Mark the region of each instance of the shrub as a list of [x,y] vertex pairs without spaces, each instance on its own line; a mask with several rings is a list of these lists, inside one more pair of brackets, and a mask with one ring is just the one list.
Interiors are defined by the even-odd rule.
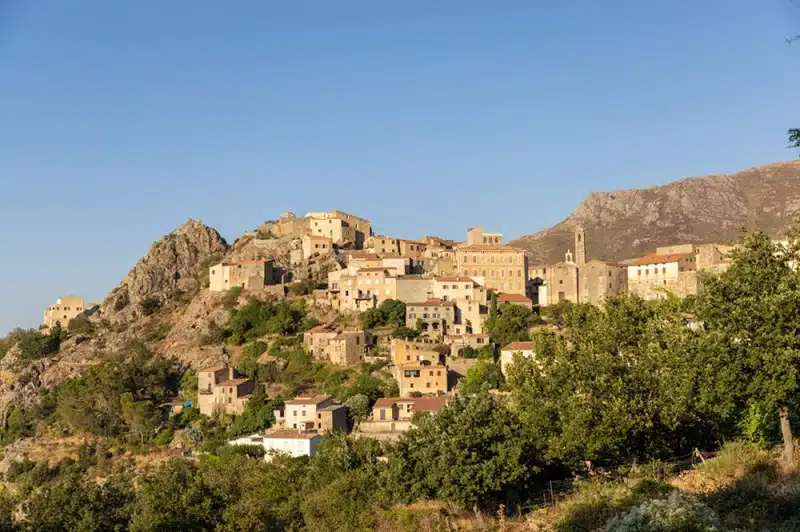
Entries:
[[25,333],[19,340],[17,344],[20,350],[20,359],[23,361],[32,361],[52,355],[59,351],[61,342],[62,330],[58,323],[56,326],[52,328],[49,335],[44,335],[38,331],[31,330]]
[[159,310],[161,306],[161,302],[158,298],[152,297],[148,297],[140,302],[140,307],[143,315],[148,316],[153,314]]
[[223,308],[228,309],[232,309],[236,307],[242,291],[241,287],[233,287],[228,290],[222,300],[222,304]]
[[154,445],[163,446],[169,445],[172,441],[174,434],[174,430],[168,426],[161,429],[157,434],[153,440]]
[[89,320],[85,314],[80,314],[74,318],[69,321],[68,325],[68,329],[69,333],[74,334],[91,334],[94,330],[94,326]]
[[608,532],[715,532],[720,530],[721,526],[719,518],[713,510],[692,496],[675,490],[668,498],[652,500],[634,507],[622,516],[611,520],[607,527]]

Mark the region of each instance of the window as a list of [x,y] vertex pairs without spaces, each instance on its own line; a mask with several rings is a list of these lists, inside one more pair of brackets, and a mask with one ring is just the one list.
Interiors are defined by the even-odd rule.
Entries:
[[441,370],[437,370],[437,376],[441,376]]
[[431,387],[431,383],[429,382],[427,382],[426,385],[427,388],[430,388]]
[[449,288],[449,285],[446,284],[441,287],[445,290]]
[[473,264],[476,264],[477,262],[477,256],[472,255],[474,256],[472,257],[473,261]]
[[563,280],[559,280],[559,284],[563,284]]
[[306,411],[304,410],[301,412],[303,417],[307,416],[306,415]]
[[432,369],[429,373],[430,376],[433,376],[434,374],[433,370]]
[[297,411],[293,411],[292,413],[293,417],[296,417],[297,415]]
[[662,269],[662,273],[665,274],[666,274],[666,267],[663,267]]
[[542,273],[545,274],[547,273],[547,268],[543,268]]
[[466,264],[467,262],[467,256],[464,256],[463,259],[463,263]]

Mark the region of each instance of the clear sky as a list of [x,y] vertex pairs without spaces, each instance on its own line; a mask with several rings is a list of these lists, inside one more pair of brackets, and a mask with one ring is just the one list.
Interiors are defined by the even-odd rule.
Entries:
[[800,44],[786,45],[783,37],[800,31],[800,10],[787,0],[466,0],[340,1],[82,0],[0,0],[0,290],[0,334],[16,326],[38,326],[43,308],[66,292],[98,300],[114,287],[154,241],[190,217],[204,220],[230,240],[283,212],[340,209],[369,218],[378,232],[413,238],[432,233],[460,239],[468,226],[480,224],[513,237],[545,228],[566,217],[589,192],[661,184],[683,176],[732,171],[798,156],[786,148],[786,129],[799,125]]

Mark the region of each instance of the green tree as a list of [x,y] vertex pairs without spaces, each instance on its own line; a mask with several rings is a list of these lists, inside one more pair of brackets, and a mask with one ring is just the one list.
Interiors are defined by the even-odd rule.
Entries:
[[165,463],[153,473],[141,479],[138,486],[130,530],[136,532],[200,531],[213,530],[219,521],[219,513],[223,506],[222,501],[204,481],[194,464],[183,459],[175,458]]
[[498,316],[498,301],[497,294],[492,291],[490,301],[490,310],[489,319],[496,319]]
[[412,329],[403,325],[395,328],[392,333],[392,337],[402,339],[408,340],[413,339],[419,337],[420,333],[418,330]]
[[486,328],[493,344],[501,347],[515,341],[525,341],[529,339],[529,335],[528,330],[531,324],[531,321],[537,317],[530,309],[517,305],[503,304],[495,318],[490,317],[486,322]]
[[800,275],[793,267],[800,257],[800,241],[796,232],[789,234],[789,246],[775,245],[765,233],[746,234],[730,255],[732,263],[727,271],[718,276],[708,275],[702,278],[703,288],[696,301],[697,317],[701,320],[707,339],[707,355],[702,361],[707,372],[704,384],[705,400],[724,417],[733,415],[746,404],[754,402],[762,412],[776,412],[779,416],[785,447],[785,460],[792,462],[793,451],[789,407],[798,401],[800,354],[800,286]]
[[344,404],[348,409],[349,414],[355,426],[356,425],[364,421],[369,417],[370,411],[370,398],[363,394],[355,394],[347,399]]
[[788,130],[788,136],[791,148],[800,148],[800,128],[793,128]]
[[[51,484],[46,484],[36,491],[24,502],[23,506],[26,517],[21,529],[32,532],[59,532],[67,530],[74,531],[120,532],[128,530],[133,498],[130,479],[117,477],[108,478],[102,485],[74,474],[70,474]],[[5,528],[0,523],[0,530],[13,530],[13,528]]]
[[274,410],[280,406],[280,402],[269,400],[262,385],[257,385],[242,414],[238,415],[228,429],[229,436],[233,437],[245,434],[249,434],[269,428],[275,421],[274,414]]
[[469,369],[465,377],[459,384],[459,390],[463,393],[472,394],[487,390],[500,388],[504,381],[503,375],[499,365],[491,362],[481,360]]
[[83,334],[87,335],[92,333],[94,330],[94,326],[85,314],[80,314],[68,322],[68,329],[69,333],[74,334]]
[[457,396],[436,415],[418,414],[413,418],[417,428],[402,434],[398,442],[388,453],[388,470],[386,480],[386,488],[392,499],[398,502],[412,502],[417,500],[437,498],[467,507],[478,505],[489,508],[498,502],[514,503],[524,498],[524,493],[540,468],[540,452],[532,444],[518,418],[501,403],[495,400],[486,392],[472,397]]
[[122,420],[127,424],[129,432],[132,438],[144,444],[145,440],[153,436],[160,422],[160,414],[150,401],[136,401],[132,392],[126,392],[121,395],[120,402]]
[[263,353],[267,351],[267,344],[262,341],[256,341],[246,344],[242,350],[239,365],[239,370],[248,377],[254,379],[257,377],[259,365],[259,359]]
[[381,314],[382,322],[386,325],[396,327],[400,327],[405,325],[406,307],[405,303],[398,300],[390,299],[382,302],[378,308]]

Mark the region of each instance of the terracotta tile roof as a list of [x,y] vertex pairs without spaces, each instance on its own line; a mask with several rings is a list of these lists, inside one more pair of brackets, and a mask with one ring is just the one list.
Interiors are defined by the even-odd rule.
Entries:
[[515,302],[532,303],[532,300],[525,296],[520,294],[512,293],[498,293],[498,301],[503,302]]
[[385,271],[390,269],[394,269],[395,268],[379,267],[370,267],[368,268],[362,268],[358,270],[359,273],[364,272],[374,272]]
[[458,275],[454,276],[449,276],[435,277],[435,281],[446,282],[475,282],[471,277],[465,276]]
[[442,407],[446,405],[450,398],[449,396],[437,396],[435,397],[428,397],[414,398],[413,407],[412,411],[421,412],[438,412]]
[[306,331],[306,333],[327,332],[335,332],[335,327],[331,324],[320,324]]
[[407,303],[407,306],[453,306],[456,304],[452,301],[444,301],[438,298],[431,298],[426,301],[422,302],[415,302]]
[[229,379],[221,382],[216,385],[218,386],[236,386],[245,382],[247,382],[251,379],[247,378],[236,378],[232,379]]
[[378,259],[379,257],[378,255],[374,253],[362,252],[355,252],[350,255],[351,260],[352,259]]
[[315,405],[320,403],[331,398],[331,396],[327,395],[312,395],[299,395],[294,399],[286,401],[285,404],[290,405]]
[[411,404],[413,412],[437,412],[450,401],[450,396],[442,396],[411,398],[379,398],[372,408],[388,408],[398,403]]
[[693,255],[693,253],[660,254],[653,253],[634,260],[629,264],[634,265],[644,265],[677,262],[685,257]]
[[502,348],[502,351],[526,351],[534,349],[534,342],[513,342]]
[[213,366],[205,368],[200,370],[200,372],[215,372],[224,369],[226,369],[226,366],[220,365],[218,366]]
[[274,432],[266,434],[262,437],[270,439],[311,439],[319,435],[316,433],[309,433],[299,432],[295,430],[279,430]]

